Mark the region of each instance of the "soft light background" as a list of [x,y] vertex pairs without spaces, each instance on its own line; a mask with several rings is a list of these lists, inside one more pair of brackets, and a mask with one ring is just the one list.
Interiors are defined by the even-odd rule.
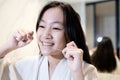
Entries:
[[38,49],[36,41],[35,28],[37,18],[38,14],[38,13],[42,7],[47,1],[48,0],[0,0],[0,37],[1,35],[0,41],[0,45],[4,44],[9,36],[12,32],[18,29],[33,30],[34,32],[34,39],[30,44],[25,47],[12,52],[10,55],[9,53],[6,57],[9,55],[9,57],[12,57],[12,59],[17,58],[21,58],[23,56],[29,56],[38,54]]
[[[39,12],[43,6],[45,4],[49,1],[54,1],[52,0],[0,0],[0,46],[4,44],[7,40],[12,32],[18,29],[34,30],[32,31],[34,31],[34,40],[28,45],[22,48],[16,50],[12,52],[5,56],[5,57],[2,64],[0,66],[0,78],[1,80],[1,75],[4,69],[4,66],[9,65],[11,63],[13,63],[20,59],[30,56],[37,55],[39,54],[39,50],[37,45],[36,38],[35,28],[38,15]],[[86,12],[85,3],[87,1],[87,2],[96,1],[101,1],[99,0],[58,0],[58,1],[62,1],[69,2],[78,13],[80,14],[81,18],[81,23],[83,27],[84,31],[86,31],[86,14],[85,10]]]
[[[0,46],[4,44],[8,38],[11,33],[16,30],[19,29],[33,30],[34,32],[34,40],[28,45],[23,48],[21,48],[17,50],[12,52],[5,57],[9,58],[8,57],[14,60],[14,59],[18,59],[26,56],[37,55],[39,51],[36,40],[35,29],[36,22],[38,15],[39,12],[43,6],[45,4],[49,1],[54,1],[52,0],[0,0]],[[84,31],[86,30],[86,23],[85,2],[96,1],[100,1],[98,0],[59,0],[57,1],[62,1],[69,2],[75,9],[80,15],[81,17],[81,21]]]

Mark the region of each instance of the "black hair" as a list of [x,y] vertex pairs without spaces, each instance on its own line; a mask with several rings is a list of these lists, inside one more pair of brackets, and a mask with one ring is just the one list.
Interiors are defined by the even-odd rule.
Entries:
[[108,37],[103,37],[101,42],[98,42],[96,51],[94,52],[91,59],[92,59],[92,64],[96,67],[98,71],[103,72],[111,72],[115,70],[117,65],[115,57],[114,49],[112,43],[111,39]]

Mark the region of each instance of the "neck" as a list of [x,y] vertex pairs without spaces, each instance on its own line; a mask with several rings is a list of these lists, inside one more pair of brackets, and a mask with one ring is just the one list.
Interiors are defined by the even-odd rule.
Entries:
[[49,79],[50,79],[57,65],[60,61],[62,58],[63,60],[63,56],[59,56],[59,58],[57,58],[53,56],[48,56],[48,62],[49,60],[48,64],[49,74]]
[[63,60],[63,55],[61,56],[56,57],[54,56],[48,56],[49,66],[50,67],[54,67],[59,63],[62,58]]

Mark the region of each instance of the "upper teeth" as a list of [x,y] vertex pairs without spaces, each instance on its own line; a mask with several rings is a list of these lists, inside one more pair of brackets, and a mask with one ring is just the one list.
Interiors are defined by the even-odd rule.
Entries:
[[53,44],[51,43],[49,43],[43,42],[43,45],[49,46]]

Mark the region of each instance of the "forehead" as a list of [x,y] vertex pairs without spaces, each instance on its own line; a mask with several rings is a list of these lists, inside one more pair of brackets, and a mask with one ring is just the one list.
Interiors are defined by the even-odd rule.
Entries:
[[51,8],[45,11],[45,12],[42,17],[42,21],[43,20],[46,22],[51,22],[55,21],[63,23],[63,11],[58,7],[54,7],[56,8]]

